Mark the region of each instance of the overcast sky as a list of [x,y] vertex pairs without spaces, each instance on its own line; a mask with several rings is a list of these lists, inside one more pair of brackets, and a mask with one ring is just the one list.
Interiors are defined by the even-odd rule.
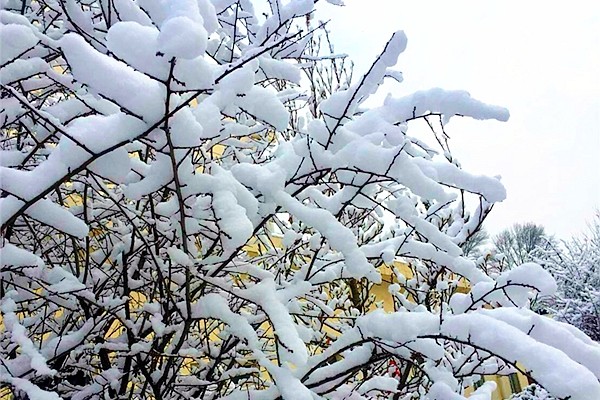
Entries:
[[455,118],[448,126],[453,153],[470,172],[501,176],[508,192],[508,199],[497,205],[487,220],[486,227],[494,234],[516,222],[533,222],[544,225],[548,232],[564,239],[584,231],[600,202],[600,2],[587,0],[557,1],[512,0],[492,1],[473,0],[465,1],[345,0],[346,6],[341,8],[322,4],[320,19],[332,19],[330,27],[337,52],[348,53],[355,62],[355,77],[366,70],[394,31],[403,29],[408,37],[408,48],[400,57],[397,68],[404,73],[404,83],[386,85],[382,94],[404,95],[417,90],[437,87],[466,90],[479,100],[508,107],[512,115],[508,123]]

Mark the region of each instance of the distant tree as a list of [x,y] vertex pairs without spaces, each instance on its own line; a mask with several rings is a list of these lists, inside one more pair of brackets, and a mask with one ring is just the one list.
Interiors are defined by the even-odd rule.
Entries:
[[482,227],[469,237],[461,246],[464,257],[477,258],[483,255],[482,246],[486,244],[490,237],[487,231]]
[[600,341],[600,214],[597,214],[587,233],[581,237],[574,238],[567,242],[563,242],[561,246],[553,246],[536,257],[536,261],[548,270],[553,275],[557,282],[558,288],[556,295],[543,302],[549,312],[553,314],[555,319],[572,324],[584,332],[595,341]]
[[509,269],[532,260],[535,252],[548,247],[552,240],[546,233],[544,227],[530,222],[523,224],[516,223],[510,228],[506,229],[497,235],[493,241],[498,253],[503,255],[500,270]]

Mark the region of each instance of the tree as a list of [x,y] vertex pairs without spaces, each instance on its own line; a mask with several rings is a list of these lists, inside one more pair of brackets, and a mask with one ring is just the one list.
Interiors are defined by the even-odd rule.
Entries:
[[473,234],[471,235],[469,239],[464,242],[461,247],[463,251],[463,255],[466,257],[470,257],[475,258],[482,256],[482,246],[486,244],[490,237],[487,231],[482,227]]
[[511,268],[523,264],[532,260],[536,251],[540,251],[544,248],[548,248],[552,239],[546,235],[544,227],[531,222],[523,224],[518,223],[498,234],[494,239],[494,244],[498,252],[504,255],[503,262],[504,268]]
[[591,338],[596,341],[600,341],[600,215],[597,214],[587,234],[579,238],[574,238],[539,255],[536,260],[554,276],[557,282],[558,288],[556,295],[545,301],[544,305],[555,319],[571,324],[587,334]]
[[[464,172],[449,151],[445,126],[452,116],[507,120],[507,110],[475,100],[465,92],[433,89],[388,99],[379,107],[364,109],[364,102],[388,76],[399,77],[392,69],[407,43],[403,32],[395,32],[367,73],[353,84],[319,100],[316,116],[301,85],[301,69],[320,61],[307,46],[320,25],[300,29],[315,8],[309,0],[269,1],[264,17],[249,0],[45,1],[7,1],[1,12],[2,147],[0,217],[2,233],[0,380],[20,398],[39,399],[155,398],[242,399],[393,398],[464,399],[459,393],[482,375],[521,371],[559,397],[582,400],[600,397],[599,348],[575,329],[540,317],[523,308],[535,293],[550,295],[556,287],[550,275],[534,263],[523,265],[492,279],[461,255],[460,247],[480,226],[495,202],[503,200],[506,192],[498,180]],[[378,268],[397,260],[410,261],[413,277],[395,271],[397,283],[390,287],[397,304],[396,313],[368,312],[363,293],[382,280]],[[470,294],[456,292],[459,277],[471,281]],[[493,383],[478,389],[479,398],[489,399]],[[479,201],[473,210],[464,206],[469,195]]]

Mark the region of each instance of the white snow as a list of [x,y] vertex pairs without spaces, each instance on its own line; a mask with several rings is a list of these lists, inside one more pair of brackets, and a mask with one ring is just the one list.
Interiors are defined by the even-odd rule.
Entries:
[[0,265],[5,266],[42,266],[44,265],[43,261],[40,257],[7,242],[3,242],[0,248]]
[[[149,122],[155,122],[164,110],[165,92],[159,83],[143,74],[136,71],[126,64],[96,51],[83,39],[79,36],[74,34],[67,34],[60,41],[60,46],[64,53],[73,75],[82,83],[86,84],[95,92],[119,104],[131,112],[142,117]],[[115,79],[118,75],[119,79]]]
[[[10,355],[1,352],[0,381],[32,399],[112,397],[123,386],[131,397],[148,397],[152,386],[160,386],[164,398],[276,399],[311,400],[322,398],[360,400],[397,394],[401,399],[464,400],[463,389],[484,374],[508,373],[521,368],[554,395],[575,400],[600,399],[600,346],[577,329],[526,310],[535,296],[553,296],[557,284],[541,266],[530,263],[490,276],[462,254],[461,244],[483,221],[493,206],[507,197],[500,179],[466,172],[440,139],[413,132],[427,115],[445,124],[455,116],[506,121],[508,110],[473,99],[467,92],[432,89],[387,98],[381,106],[367,107],[367,100],[387,78],[404,79],[395,66],[408,41],[402,31],[395,32],[366,75],[345,83],[333,48],[317,53],[307,45],[326,33],[305,34],[316,26],[313,0],[272,0],[262,5],[248,0],[116,0],[91,6],[72,0],[59,7],[26,1],[23,16],[11,0],[0,13],[2,80],[0,172],[0,220],[4,237],[0,249],[3,286],[1,339]],[[388,291],[394,300],[396,312],[368,311],[370,294],[389,266],[393,271]],[[91,378],[77,387],[60,383],[51,394],[34,385],[40,375],[53,375],[67,367]],[[401,380],[407,360],[428,378],[402,388]],[[317,81],[314,95],[303,74],[318,80],[341,73],[330,86],[343,88],[332,94]],[[486,382],[469,399],[490,400],[496,385]],[[410,274],[395,264],[396,260],[409,263]]]
[[32,49],[38,42],[38,40],[30,29],[22,25],[10,24],[5,25],[1,23],[0,28],[0,47],[2,50],[0,53],[0,65],[4,66],[4,65],[13,60],[29,49]]
[[158,44],[158,49],[162,52],[169,58],[174,57],[187,58],[191,59],[200,56],[206,51],[207,39],[207,33],[202,25],[193,21],[189,18],[184,16],[178,16],[168,19],[162,23],[157,40]]

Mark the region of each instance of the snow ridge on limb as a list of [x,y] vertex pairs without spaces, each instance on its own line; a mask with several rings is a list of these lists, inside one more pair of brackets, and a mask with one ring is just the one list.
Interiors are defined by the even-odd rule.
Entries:
[[403,31],[399,31],[394,33],[375,62],[357,84],[353,85],[348,89],[339,91],[335,93],[328,99],[322,102],[320,106],[320,111],[323,115],[330,135],[324,147],[328,147],[339,126],[343,125],[355,114],[357,107],[376,91],[386,75],[387,68],[392,67],[396,64],[398,56],[406,49],[407,39]]
[[[420,341],[425,342],[431,348],[424,350],[434,354],[443,354],[441,345],[427,339],[435,339],[453,341],[498,355],[504,360],[514,364],[518,361],[526,365],[528,375],[539,383],[557,397],[586,400],[596,398],[600,393],[600,385],[595,374],[588,368],[597,369],[600,364],[600,355],[597,345],[585,344],[577,340],[570,340],[561,344],[550,338],[562,331],[559,324],[530,312],[521,315],[521,327],[526,314],[531,328],[538,330],[534,336],[523,329],[516,329],[513,314],[502,308],[496,310],[482,310],[471,314],[445,315],[440,326],[438,316],[426,312],[385,314],[378,311],[363,317],[357,325],[364,337],[371,337],[383,340],[393,349],[395,343],[403,343],[408,348],[417,347]],[[557,379],[557,372],[554,366],[559,364],[574,372],[570,379]],[[434,351],[439,346],[439,352]]]

